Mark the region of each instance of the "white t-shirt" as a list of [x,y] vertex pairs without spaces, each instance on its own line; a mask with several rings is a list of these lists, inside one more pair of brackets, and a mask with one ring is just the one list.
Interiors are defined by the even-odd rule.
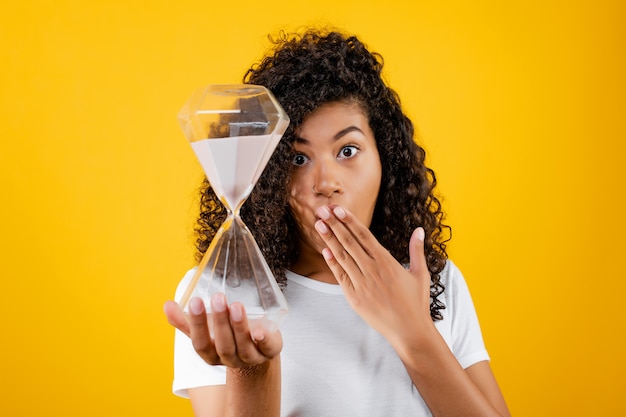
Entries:
[[[282,387],[281,392],[281,415],[290,417],[347,416],[431,416],[430,412],[411,380],[401,360],[385,339],[358,316],[348,304],[340,286],[317,281],[287,271],[288,284],[284,294],[289,304],[289,314],[280,327],[284,345],[281,354]],[[465,281],[460,270],[449,260],[440,277],[446,289],[441,299],[447,308],[441,310],[444,319],[434,323],[463,369],[478,362],[488,360],[475,310]],[[176,395],[187,397],[187,388],[225,384],[225,367],[207,365],[195,352],[189,338],[177,329],[175,340],[175,366],[173,390]],[[177,299],[181,296],[193,274],[192,269],[184,277],[177,290]]]

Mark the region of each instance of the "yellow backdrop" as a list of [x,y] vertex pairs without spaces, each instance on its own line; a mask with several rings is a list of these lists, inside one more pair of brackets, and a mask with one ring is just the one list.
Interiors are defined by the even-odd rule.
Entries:
[[622,381],[626,370],[622,344],[625,315],[620,304],[626,288],[622,267],[624,222],[625,87],[624,2],[604,0],[572,1],[340,1],[153,1],[5,0],[0,17],[0,135],[2,301],[0,307],[2,337],[0,414],[8,416],[58,415],[69,416],[153,416],[192,415],[188,402],[171,395],[173,333],[162,313],[162,303],[171,297],[182,273],[193,265],[193,217],[200,170],[176,122],[176,114],[193,89],[206,84],[238,82],[246,69],[268,48],[267,34],[311,24],[331,24],[355,33],[386,58],[386,76],[416,124],[438,178],[454,234],[449,253],[466,275],[479,313],[494,369],[514,416],[580,416],[626,414]]

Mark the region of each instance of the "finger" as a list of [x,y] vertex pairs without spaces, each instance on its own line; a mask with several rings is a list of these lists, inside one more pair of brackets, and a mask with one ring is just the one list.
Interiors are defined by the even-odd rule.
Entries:
[[357,220],[348,210],[336,205],[332,211],[336,218],[350,231],[351,235],[355,238],[359,245],[359,249],[363,251],[371,258],[373,258],[375,253],[374,249],[380,246],[368,227],[367,227]]
[[[325,206],[318,209],[317,213],[320,218],[346,250],[351,249],[354,253],[357,256],[365,252],[358,235],[363,235],[362,231],[356,230],[356,235],[352,229],[358,229],[359,223],[354,221],[354,218],[344,209],[340,207],[333,207],[331,211],[330,207]],[[338,212],[341,217],[340,219],[337,214]]]
[[190,333],[189,324],[184,314],[179,305],[175,302],[170,300],[164,304],[164,312],[166,315],[168,322],[173,326],[184,333],[185,333],[188,337]]
[[260,328],[253,331],[252,336],[256,343],[260,351],[265,357],[269,358],[273,358],[281,352],[283,344],[282,340],[282,336],[280,331],[269,332],[264,328]]
[[206,310],[202,299],[194,296],[189,302],[189,314],[190,336],[194,348],[199,355],[206,361],[211,364],[219,364],[219,358],[216,354],[209,330]]
[[427,265],[424,252],[424,245],[425,233],[423,227],[417,227],[414,231],[411,237],[409,245],[410,266],[410,270],[414,275],[419,273],[423,271],[428,271]]
[[256,365],[262,363],[267,359],[258,349],[251,336],[248,319],[243,304],[236,302],[230,306],[230,319],[236,346],[237,355],[240,360],[247,365]]
[[[356,264],[334,236],[332,232],[322,220],[318,220],[315,225],[317,231],[328,246],[322,250],[322,254],[326,262],[340,285],[349,285],[351,288],[355,288],[350,278],[350,274],[360,273],[360,271]],[[336,252],[342,258],[341,263],[335,255]]]
[[347,294],[355,290],[355,286],[350,276],[343,268],[339,262],[337,261],[332,252],[329,248],[324,248],[322,251],[322,255],[331,271],[339,284],[343,287]]
[[370,257],[364,250],[360,243],[344,223],[337,219],[337,217],[332,213],[328,207],[322,207],[316,212],[320,218],[314,226],[332,253],[335,259],[348,274],[362,272],[357,264],[356,258]]
[[423,304],[425,311],[429,313],[429,308],[430,304],[429,300],[430,294],[431,277],[425,257],[424,248],[425,232],[423,228],[419,227],[413,231],[409,244],[410,266],[410,272],[421,284],[423,288]]
[[225,295],[221,293],[216,293],[211,298],[211,321],[213,332],[215,349],[217,354],[220,358],[221,362],[227,365],[237,367],[242,365],[237,358],[237,351],[235,339],[231,325],[227,303]]

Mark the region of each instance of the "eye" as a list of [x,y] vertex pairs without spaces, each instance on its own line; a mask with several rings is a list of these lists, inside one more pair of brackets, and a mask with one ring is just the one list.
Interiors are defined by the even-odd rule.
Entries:
[[302,154],[298,154],[296,155],[295,155],[292,161],[292,164],[296,166],[302,166],[308,162],[309,158]]
[[338,157],[341,159],[348,159],[353,157],[359,152],[359,148],[357,146],[353,145],[347,145],[342,148],[339,153]]

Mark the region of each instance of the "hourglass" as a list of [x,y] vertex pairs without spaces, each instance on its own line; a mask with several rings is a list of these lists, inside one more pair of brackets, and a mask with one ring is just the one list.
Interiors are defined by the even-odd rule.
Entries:
[[179,113],[178,120],[214,191],[227,210],[228,214],[203,257],[179,303],[184,312],[188,314],[188,302],[193,297],[200,297],[210,315],[210,297],[216,293],[225,293],[228,302],[241,302],[245,307],[251,332],[261,327],[271,332],[275,331],[287,313],[287,303],[253,236],[239,216],[240,209],[252,190],[289,123],[289,118],[270,91],[264,87],[253,85],[212,85],[195,91]]

